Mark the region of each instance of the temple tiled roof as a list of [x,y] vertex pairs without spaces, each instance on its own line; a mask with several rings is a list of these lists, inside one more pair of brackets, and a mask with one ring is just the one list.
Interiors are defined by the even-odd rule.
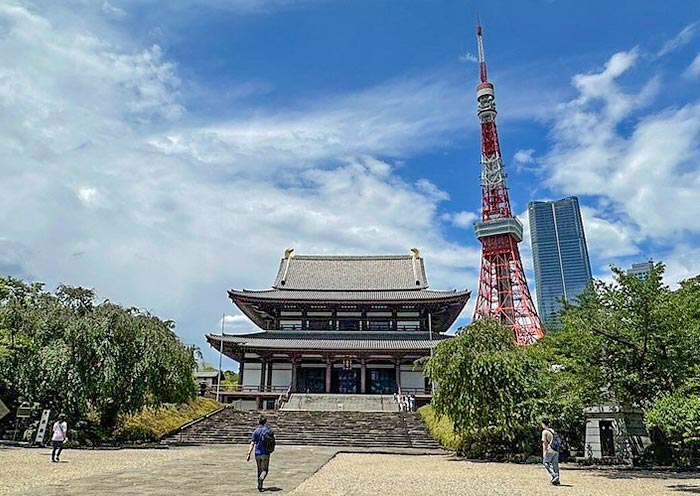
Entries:
[[429,290],[395,290],[361,291],[334,291],[274,289],[264,290],[247,290],[230,290],[229,294],[232,298],[239,297],[268,300],[309,301],[315,300],[322,301],[361,301],[365,302],[380,301],[386,301],[439,300],[468,298],[470,291],[465,290],[461,291],[453,290],[449,291]]
[[[363,350],[428,350],[451,336],[434,333],[432,341],[428,332],[386,332],[304,331],[267,331],[258,333],[244,334],[224,334],[223,339],[225,344],[239,345],[250,349],[281,350],[336,350],[340,351]],[[222,336],[214,334],[208,334],[207,339],[210,345],[218,347]]]
[[361,256],[292,255],[282,258],[273,288],[289,290],[338,291],[385,291],[420,290],[428,287],[427,279],[422,257],[409,255]]

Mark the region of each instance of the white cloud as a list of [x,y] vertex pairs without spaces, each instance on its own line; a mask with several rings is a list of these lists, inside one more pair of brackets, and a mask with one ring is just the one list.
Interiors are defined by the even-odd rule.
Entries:
[[126,17],[127,15],[125,11],[113,5],[107,1],[104,1],[101,9],[104,14],[114,19],[120,20]]
[[700,53],[698,53],[691,63],[684,72],[684,77],[695,79],[700,77]]
[[478,59],[475,55],[470,52],[466,52],[466,53],[460,56],[458,60],[463,61],[474,63],[478,63]]
[[657,56],[663,56],[676,50],[688,44],[696,35],[700,26],[699,22],[694,22],[684,27],[674,38],[667,41],[662,48],[657,54]]
[[259,330],[255,324],[246,316],[240,313],[235,314],[225,314],[222,319],[219,320],[219,325],[218,329],[220,334],[223,323],[224,334],[237,334],[250,332],[254,332]]
[[[154,151],[173,156],[178,156],[247,173],[268,173],[270,168],[285,167],[304,168],[310,163],[332,159],[345,155],[379,154],[400,157],[440,144],[447,144],[450,137],[467,126],[463,109],[468,100],[462,89],[446,80],[428,77],[413,79],[400,79],[353,94],[330,98],[301,111],[284,111],[216,124],[200,128],[184,129],[164,135],[153,136],[149,142]],[[266,156],[264,162],[258,158],[262,155]]]
[[622,221],[605,219],[604,214],[591,207],[583,206],[581,211],[589,254],[594,260],[604,260],[606,268],[612,260],[638,254],[640,249],[634,243],[640,236],[630,225]]
[[[697,274],[697,240],[700,233],[700,204],[697,193],[700,189],[700,100],[690,101],[682,107],[671,107],[655,101],[662,80],[651,74],[637,91],[628,91],[620,80],[636,69],[638,50],[614,54],[601,71],[575,76],[572,81],[579,94],[561,106],[553,119],[550,135],[551,147],[541,160],[547,184],[552,190],[566,194],[589,195],[594,206],[583,207],[582,211],[592,262],[604,260],[604,264],[593,268],[596,277],[610,278],[607,265],[611,262],[624,267],[650,256],[667,264],[669,283]],[[694,23],[665,48],[669,51],[682,45],[698,26]],[[637,79],[630,75],[625,81]]]
[[[648,104],[658,85],[657,79],[652,77],[638,93],[625,93],[616,79],[633,66],[637,51],[615,53],[602,72],[576,76],[572,79],[579,92],[579,96],[561,107],[550,134],[554,145],[543,159],[544,169],[549,175],[548,184],[556,190],[569,194],[585,194],[604,198],[614,203],[623,214],[636,226],[641,237],[660,238],[682,232],[699,232],[700,203],[695,200],[700,183],[700,170],[697,165],[700,134],[700,102],[691,103],[681,108],[670,108],[650,113],[631,121],[644,105]],[[623,122],[632,131],[624,132],[619,129]]]
[[476,213],[467,211],[461,211],[454,213],[445,213],[441,216],[442,220],[449,222],[453,225],[457,227],[470,230],[473,229],[473,224],[479,217]]
[[534,149],[525,149],[523,150],[519,150],[515,153],[514,158],[514,162],[517,164],[529,164],[534,163],[535,159],[534,159],[533,155],[535,151]]
[[99,193],[97,189],[89,187],[81,187],[77,193],[78,197],[84,204],[88,205],[95,204],[96,200],[97,202]]
[[[361,92],[324,99],[299,109],[261,112],[252,117],[194,126],[180,101],[177,67],[159,47],[135,48],[112,32],[110,42],[96,34],[108,31],[97,16],[88,32],[66,20],[57,30],[45,10],[30,10],[21,2],[0,5],[0,21],[5,27],[0,48],[0,156],[14,158],[0,162],[4,193],[0,197],[0,272],[45,280],[50,286],[60,282],[97,288],[99,295],[124,304],[143,306],[166,318],[176,319],[182,339],[202,345],[205,332],[218,332],[217,320],[233,309],[225,291],[233,287],[262,288],[271,285],[282,250],[292,245],[300,253],[405,253],[418,246],[425,256],[433,288],[464,288],[475,282],[480,250],[451,242],[442,235],[439,205],[449,197],[427,179],[408,183],[398,175],[395,163],[378,157],[402,157],[444,141],[465,127],[463,89],[435,78],[398,79]],[[225,323],[234,328],[247,324],[235,315]]]

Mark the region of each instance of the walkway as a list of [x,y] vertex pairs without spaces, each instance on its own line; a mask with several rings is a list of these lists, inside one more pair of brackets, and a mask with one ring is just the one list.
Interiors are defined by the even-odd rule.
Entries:
[[[334,457],[336,448],[314,448],[295,446],[280,446],[273,456],[272,469],[267,484],[269,492],[297,496],[385,495],[396,494],[407,496],[431,494],[469,496],[544,496],[553,495],[579,496],[696,495],[700,493],[700,473],[683,474],[576,470],[565,466],[560,488],[548,486],[542,466],[467,462],[447,456],[424,455],[420,456],[341,453]],[[49,495],[74,496],[90,494],[147,496],[152,495],[244,495],[259,494],[255,489],[254,462],[245,463],[246,445],[228,445],[139,450],[65,450],[61,464],[51,464],[48,449],[0,448],[0,495]]]
[[700,493],[700,474],[649,473],[625,471],[598,471],[562,468],[562,486],[549,486],[547,474],[541,465],[524,465],[500,463],[477,463],[454,459],[448,456],[415,456],[364,454],[344,454],[340,453],[317,473],[292,492],[293,496],[389,495],[394,494],[405,496],[423,496],[427,494],[465,496],[619,496],[696,495]]
[[[60,463],[50,463],[50,449],[30,449],[18,448],[0,449],[0,495],[64,496],[105,495],[129,495],[138,496],[185,495],[212,496],[257,494],[255,476],[255,460],[245,463],[246,445],[231,445],[161,449],[89,450],[65,450]],[[324,465],[338,450],[331,448],[285,446],[278,449],[273,455],[270,474],[265,484],[271,492],[288,493]]]

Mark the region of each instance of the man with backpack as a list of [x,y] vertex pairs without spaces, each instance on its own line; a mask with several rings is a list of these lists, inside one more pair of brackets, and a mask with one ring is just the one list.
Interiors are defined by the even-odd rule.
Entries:
[[263,482],[269,472],[269,466],[270,454],[274,451],[276,443],[273,430],[267,425],[267,420],[263,415],[258,420],[259,426],[253,431],[249,450],[247,456],[246,461],[250,461],[251,454],[255,448],[255,457],[257,468],[257,485],[258,491],[262,492],[263,488]]
[[551,477],[550,483],[553,485],[560,485],[560,477],[558,459],[559,461],[559,453],[561,450],[561,438],[550,426],[549,420],[543,419],[541,423],[542,431],[543,463],[547,471]]

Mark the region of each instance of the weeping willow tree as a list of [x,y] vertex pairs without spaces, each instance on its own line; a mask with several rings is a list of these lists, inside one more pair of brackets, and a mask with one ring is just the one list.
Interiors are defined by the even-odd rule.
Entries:
[[143,310],[124,307],[107,301],[97,304],[94,290],[62,286],[54,293],[46,292],[42,284],[28,284],[17,279],[0,277],[0,397],[12,407],[20,401],[36,402],[66,412],[75,420],[90,416],[98,418],[102,426],[109,428],[115,426],[119,414],[135,412],[145,406],[155,406],[163,403],[187,401],[195,395],[194,371],[196,364],[192,350],[181,342],[175,334],[173,322],[163,320]]

